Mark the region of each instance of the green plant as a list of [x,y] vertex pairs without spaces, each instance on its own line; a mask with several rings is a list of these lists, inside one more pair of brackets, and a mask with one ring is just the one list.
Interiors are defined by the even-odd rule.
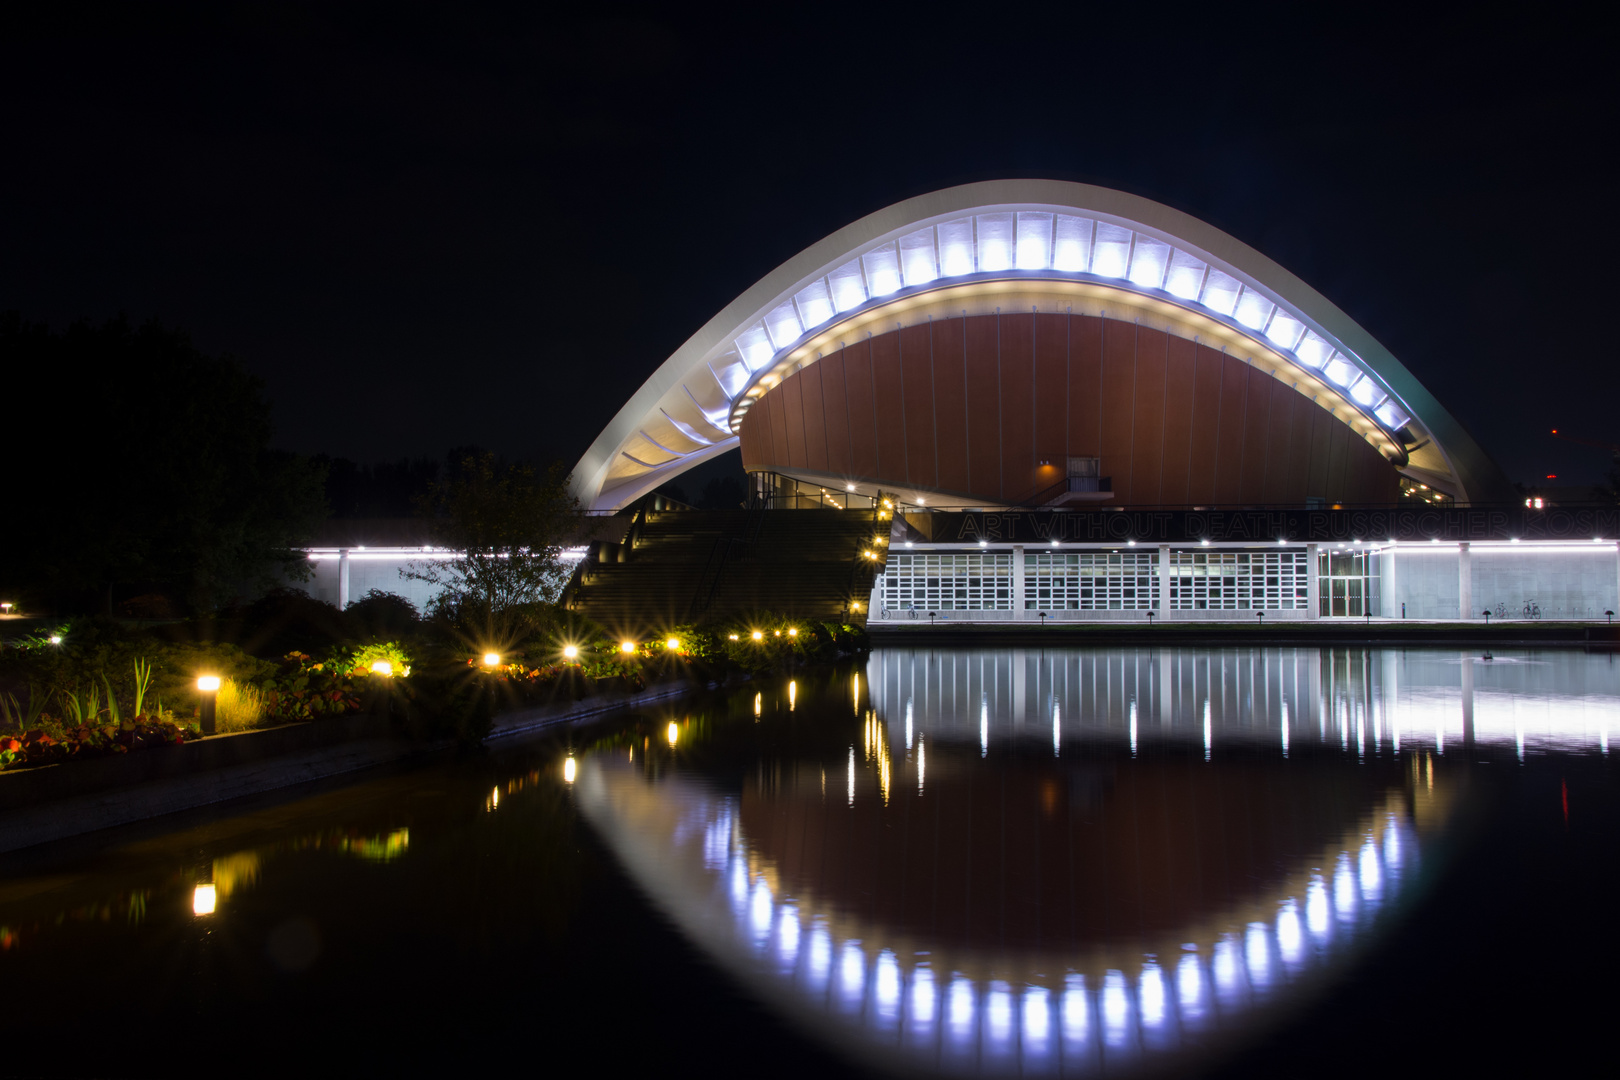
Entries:
[[216,698],[216,716],[217,730],[221,732],[235,732],[249,730],[258,726],[265,716],[264,695],[256,688],[228,679],[223,679]]
[[116,696],[104,672],[101,676],[102,682],[107,692],[108,712],[113,723],[121,724],[122,720]]
[[[144,700],[151,682],[152,672],[152,664],[143,658],[138,657],[133,660],[134,680],[134,711],[137,716],[142,715]],[[158,708],[161,712],[161,703]]]

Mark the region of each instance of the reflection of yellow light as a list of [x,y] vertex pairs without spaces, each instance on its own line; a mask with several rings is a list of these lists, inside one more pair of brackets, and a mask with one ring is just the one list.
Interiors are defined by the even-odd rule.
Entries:
[[201,676],[197,681],[197,687],[199,691],[208,692],[215,692],[220,689],[221,681],[220,677],[216,676]]
[[392,663],[386,660],[377,660],[372,663],[370,669],[373,673],[384,676],[391,676],[393,672]]
[[213,883],[199,884],[194,888],[193,903],[193,909],[194,915],[201,916],[214,913],[216,906],[216,891]]
[[622,652],[628,654],[636,651],[636,644],[627,640],[622,642],[620,648]]
[[756,717],[760,717],[762,714],[762,693],[756,693],[754,704],[754,712]]
[[763,632],[756,630],[751,633],[752,640],[759,641],[763,639]]
[[565,760],[563,775],[565,782],[570,783],[574,782],[576,775],[577,766],[575,758],[571,756]]
[[668,726],[666,736],[669,743],[672,748],[676,746],[678,740],[679,732],[677,724],[672,721]]
[[789,691],[790,711],[794,711],[796,700],[796,681],[790,681]]
[[680,646],[679,638],[671,637],[665,641],[666,648],[670,650],[677,650]]
[[578,657],[579,651],[577,646],[570,644],[564,647],[563,652],[564,658],[572,660]]
[[500,662],[500,658],[499,654],[491,652],[483,655],[483,662],[486,666],[491,667],[497,666]]

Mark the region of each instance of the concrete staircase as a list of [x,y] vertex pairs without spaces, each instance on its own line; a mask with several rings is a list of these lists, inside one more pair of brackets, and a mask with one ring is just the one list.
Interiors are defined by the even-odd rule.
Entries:
[[[864,622],[866,601],[886,548],[873,543],[875,537],[888,534],[888,521],[877,522],[871,510],[648,510],[640,512],[622,544],[597,544],[566,597],[567,605],[613,632],[640,638],[679,624],[764,609],[802,618],[836,618],[854,602],[862,608],[850,614]],[[863,557],[868,550],[880,555],[879,561]]]

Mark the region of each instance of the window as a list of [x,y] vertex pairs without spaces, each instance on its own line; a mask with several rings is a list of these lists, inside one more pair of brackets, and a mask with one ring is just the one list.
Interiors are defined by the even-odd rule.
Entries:
[[1307,555],[1303,549],[1278,548],[1277,550],[1247,552],[1225,551],[1175,550],[1170,551],[1170,590],[1169,607],[1173,610],[1286,610],[1306,609],[1308,600]]
[[1024,608],[1030,610],[1144,610],[1158,608],[1156,552],[1049,552],[1025,554],[1025,577]]
[[922,610],[1011,610],[1012,555],[1008,553],[891,554],[880,584],[881,601],[890,609],[905,609],[914,606]]

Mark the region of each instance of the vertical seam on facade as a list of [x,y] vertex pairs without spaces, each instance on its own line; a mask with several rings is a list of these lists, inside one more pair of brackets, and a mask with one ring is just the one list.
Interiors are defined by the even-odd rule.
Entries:
[[1134,497],[1135,435],[1139,419],[1137,411],[1137,401],[1140,371],[1140,323],[1133,323],[1133,338],[1131,372],[1132,376],[1132,392],[1130,434],[1128,457],[1130,468],[1126,478],[1127,488]]
[[1185,473],[1186,480],[1183,493],[1183,506],[1191,506],[1191,473],[1194,450],[1195,419],[1198,415],[1197,406],[1197,394],[1198,362],[1200,343],[1195,339],[1193,343],[1193,350],[1191,362],[1191,388],[1188,427],[1188,454]]
[[792,377],[797,381],[800,399],[801,445],[802,455],[805,469],[809,469],[810,465],[808,454],[808,424],[806,416],[804,403],[805,389],[804,369],[802,367],[799,372],[795,372]]
[[972,460],[971,441],[971,424],[968,406],[969,397],[968,382],[966,330],[966,309],[962,314],[963,353],[964,395],[964,448],[965,452],[964,465],[965,474],[964,478],[966,491],[972,491],[971,464]]
[[1160,421],[1160,453],[1159,474],[1156,487],[1156,501],[1162,504],[1164,500],[1164,484],[1166,442],[1168,435],[1168,419],[1167,415],[1168,401],[1169,368],[1168,361],[1170,335],[1167,331],[1164,340],[1166,345],[1164,356],[1165,363],[1163,371],[1164,379],[1161,384]]
[[1071,399],[1072,385],[1072,310],[1066,314],[1065,331],[1065,380],[1064,467],[1064,476],[1067,477],[1068,457],[1070,453],[1071,437],[1070,426],[1072,419],[1072,403]]
[[933,320],[930,316],[928,325],[929,339],[928,367],[930,387],[933,445],[934,447],[933,459],[935,474],[933,483],[936,490],[939,486],[939,467],[938,452],[939,442],[938,438],[939,430],[937,400],[937,380],[935,370],[933,327]]
[[1005,497],[1008,492],[1006,481],[1006,460],[1008,460],[1008,438],[1001,419],[1001,312],[999,308],[996,312],[996,497]]
[[1224,376],[1226,368],[1227,354],[1222,351],[1214,354],[1220,357],[1218,363],[1216,425],[1216,444],[1212,453],[1212,473],[1210,493],[1211,505],[1218,505],[1218,486],[1224,394]]
[[852,408],[849,397],[849,385],[847,357],[847,347],[840,347],[840,364],[843,369],[842,375],[845,386],[846,428],[846,436],[847,450],[845,464],[845,477],[854,474]]
[[907,483],[911,482],[909,470],[909,446],[907,416],[908,406],[905,389],[903,330],[897,323],[896,338],[897,366],[900,386],[899,409],[902,433],[902,458],[903,466],[902,473]]
[[878,478],[882,477],[881,450],[881,440],[879,427],[878,404],[878,398],[875,381],[875,364],[873,356],[872,337],[870,333],[866,340],[868,348],[868,363],[870,390],[873,414],[873,425],[872,430],[874,441],[874,453],[875,461],[874,476]]

